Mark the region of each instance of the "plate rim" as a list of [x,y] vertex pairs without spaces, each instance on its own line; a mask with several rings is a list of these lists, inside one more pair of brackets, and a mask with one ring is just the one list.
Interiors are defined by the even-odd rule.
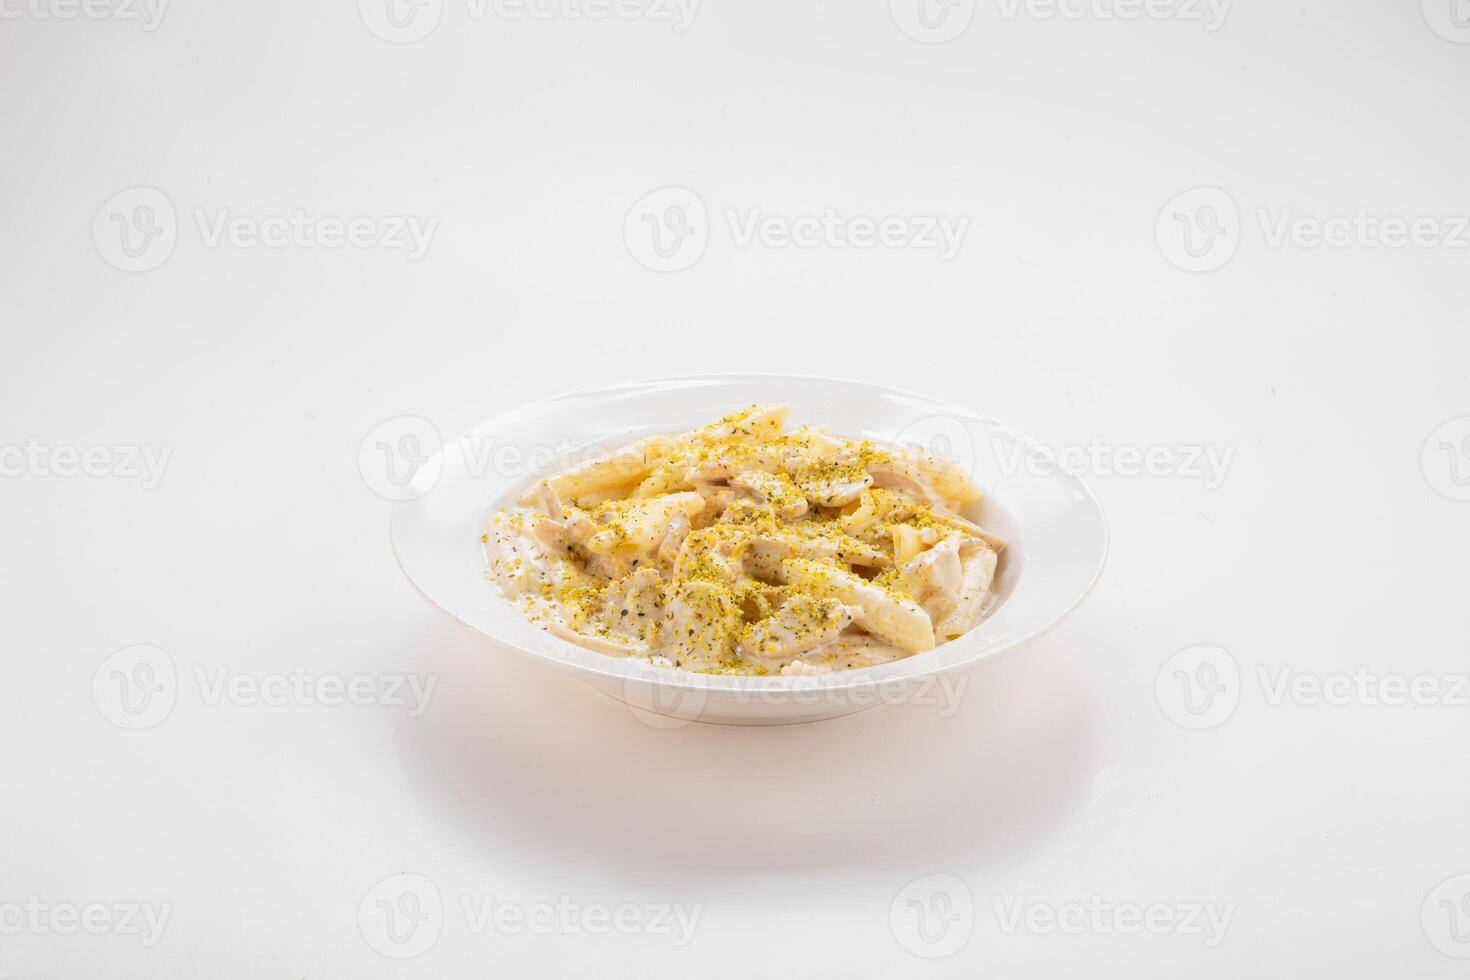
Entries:
[[[553,646],[600,659],[588,664],[552,657],[467,621],[426,591],[407,564],[400,541],[402,526],[421,498],[394,502],[388,534],[396,563],[410,583],[433,607],[499,649],[575,675],[593,674],[607,680],[710,694],[747,694],[836,691],[884,685],[905,685],[937,674],[968,670],[1016,651],[1035,642],[1069,618],[1096,587],[1105,569],[1111,548],[1111,530],[1102,504],[1088,481],[1047,446],[1019,428],[968,406],[899,387],[828,376],[774,372],[719,373],[667,375],[567,391],[513,405],[469,428],[443,445],[435,455],[442,457],[447,446],[510,417],[573,399],[700,383],[815,382],[885,393],[917,400],[942,410],[950,410],[999,428],[1046,456],[1049,466],[1073,480],[1098,521],[1100,535],[1098,556],[1084,587],[1050,620],[975,656],[951,664],[935,663],[923,653],[876,666],[816,675],[790,676],[715,675],[658,667],[641,660],[601,654],[546,632]],[[963,636],[935,650],[965,641]],[[419,474],[438,469],[424,465]]]

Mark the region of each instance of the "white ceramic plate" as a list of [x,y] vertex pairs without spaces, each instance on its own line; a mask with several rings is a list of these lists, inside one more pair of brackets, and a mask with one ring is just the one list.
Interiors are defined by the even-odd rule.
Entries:
[[[1080,477],[1063,467],[1052,453],[1023,433],[969,409],[890,388],[826,379],[770,375],[669,378],[564,395],[507,411],[451,441],[419,468],[393,513],[392,538],[397,558],[408,577],[431,602],[497,647],[576,675],[596,688],[677,725],[689,720],[731,724],[781,724],[838,716],[878,703],[917,698],[940,672],[960,671],[1021,647],[1054,626],[1082,600],[1102,571],[1108,534],[1098,503]],[[873,668],[812,677],[726,677],[663,669],[580,648],[527,623],[484,576],[487,562],[479,539],[487,516],[537,478],[589,453],[607,452],[648,434],[683,432],[756,402],[791,402],[793,423],[829,423],[835,433],[889,443],[920,445],[965,467],[986,498],[966,515],[1007,539],[989,616],[969,633],[928,653]]]

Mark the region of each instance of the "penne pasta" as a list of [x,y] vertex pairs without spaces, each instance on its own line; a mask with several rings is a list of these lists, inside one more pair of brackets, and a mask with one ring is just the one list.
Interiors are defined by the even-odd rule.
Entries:
[[483,539],[490,564],[488,575],[528,618],[561,637],[610,655],[643,658],[651,664],[698,672],[801,675],[873,666],[935,648],[965,633],[983,619],[1004,541],[959,513],[981,495],[958,465],[933,455],[835,436],[823,426],[787,428],[789,405],[755,405],[682,435],[649,437],[601,458],[552,474],[529,488],[514,507],[492,514]]

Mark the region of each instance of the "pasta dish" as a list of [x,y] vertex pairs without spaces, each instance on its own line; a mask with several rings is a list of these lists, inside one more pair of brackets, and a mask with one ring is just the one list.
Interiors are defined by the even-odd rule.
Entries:
[[689,433],[646,437],[618,451],[538,480],[512,506],[492,514],[483,537],[491,578],[529,620],[562,638],[611,655],[644,659],[658,666],[715,674],[812,674],[874,666],[935,648],[967,632],[985,616],[1004,541],[960,514],[981,495],[959,466],[926,453],[833,435],[826,426],[786,427],[789,405],[754,405]]

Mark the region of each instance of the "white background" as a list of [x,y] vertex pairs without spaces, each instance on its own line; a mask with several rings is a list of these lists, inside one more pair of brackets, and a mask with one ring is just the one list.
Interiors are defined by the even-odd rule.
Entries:
[[[1470,867],[1469,705],[1271,703],[1260,674],[1463,675],[1470,504],[1453,499],[1470,468],[1469,420],[1426,442],[1442,423],[1470,415],[1469,251],[1463,247],[1273,244],[1268,230],[1285,215],[1455,218],[1468,212],[1470,42],[1445,3],[1241,0],[1218,25],[1072,4],[1076,20],[993,0],[950,8],[952,40],[927,44],[903,2],[704,0],[685,31],[658,19],[537,19],[446,0],[432,31],[414,44],[380,39],[350,2],[174,3],[151,31],[123,18],[56,19],[67,0],[5,0],[1,23],[0,446],[169,450],[163,478],[70,475],[0,455],[0,628],[0,977],[989,976],[1463,976],[1470,942],[1464,882],[1430,893]],[[434,612],[399,575],[386,541],[388,507],[359,473],[358,444],[385,419],[419,415],[447,435],[538,395],[638,377],[708,371],[789,370],[916,387],[995,415],[1055,445],[1234,453],[1218,487],[1188,473],[1091,474],[1113,528],[1113,552],[1100,586],[1066,625],[1024,653],[975,672],[953,712],[913,704],[787,729],[656,728],[574,681],[499,655]],[[847,217],[947,215],[971,222],[956,257],[924,249],[739,246],[725,212],[794,218],[831,209]],[[460,901],[699,906],[691,943],[664,934],[474,933]],[[230,216],[438,217],[429,250],[209,244],[198,222]],[[263,678],[300,667],[314,676],[436,677],[430,708],[207,700],[198,676]],[[1229,908],[1225,936],[1002,927],[996,904],[1060,910],[1093,900],[1114,905]],[[147,730],[125,731],[93,699],[93,678],[113,651],[157,645],[178,671],[174,710]],[[376,883],[400,872],[426,876],[444,902],[437,941],[411,960],[375,952],[357,910]],[[650,272],[624,222],[643,195],[671,185],[694,190],[708,211],[705,253],[683,272]],[[1171,655],[1212,642],[1238,664],[1234,714],[1206,731],[1177,725],[1154,691]],[[166,194],[178,240],[148,271],[121,272],[112,196],[141,186]],[[50,907],[144,902],[171,910],[162,936],[65,934],[9,913],[33,899]],[[1228,194],[1209,271],[1183,272],[1182,229],[1211,223],[1195,196],[1176,223],[1169,202],[1198,186]],[[954,875],[975,911],[947,920],[959,952],[915,942],[912,915],[945,911],[916,877]]]

